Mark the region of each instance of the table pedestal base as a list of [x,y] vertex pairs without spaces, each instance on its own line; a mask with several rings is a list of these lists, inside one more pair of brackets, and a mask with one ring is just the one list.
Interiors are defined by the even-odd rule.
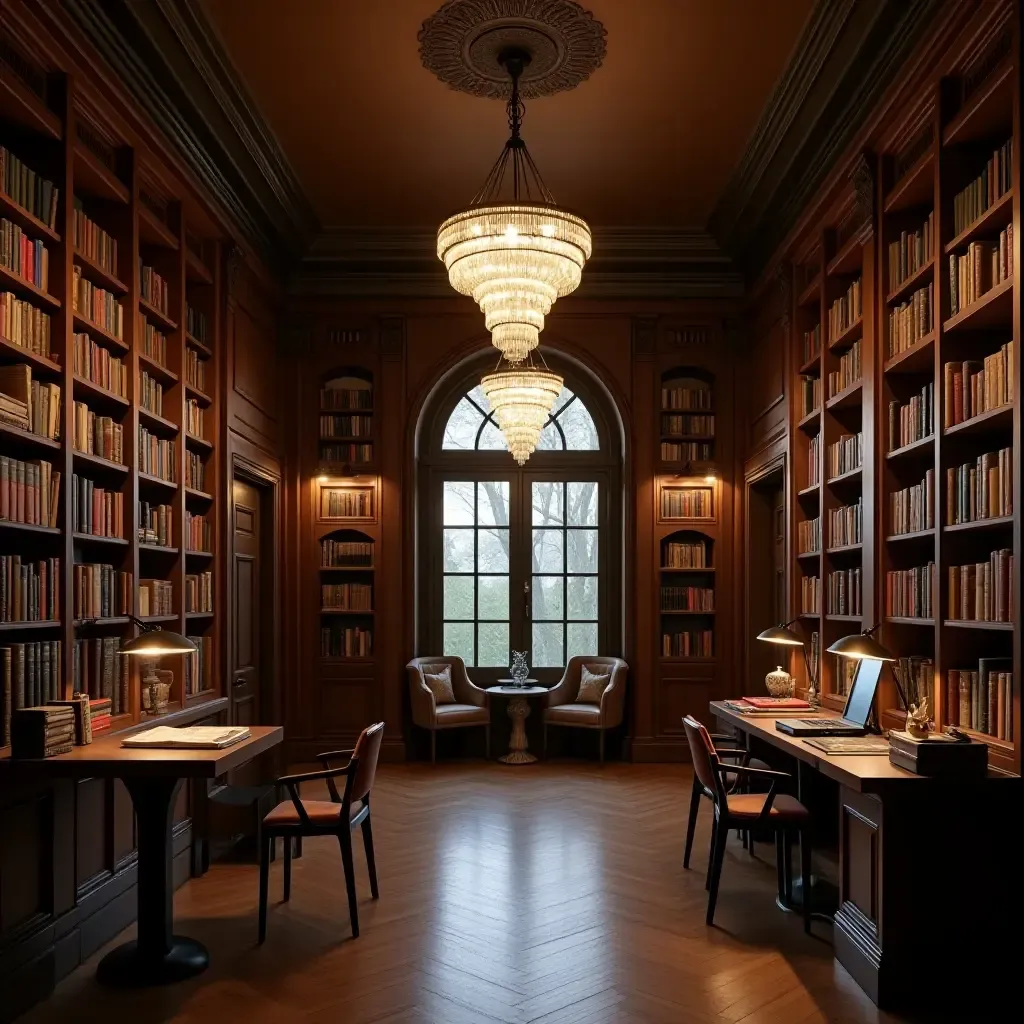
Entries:
[[512,728],[509,753],[498,758],[502,763],[514,765],[527,764],[536,762],[537,758],[528,752],[528,743],[525,728],[525,720],[530,714],[529,704],[525,697],[512,697],[508,703],[507,713],[512,721]]
[[173,936],[171,945],[167,952],[155,956],[140,949],[137,941],[128,942],[114,949],[103,958],[97,969],[97,980],[102,984],[116,988],[139,988],[178,982],[202,973],[209,965],[209,956],[205,947],[197,941],[181,936]]

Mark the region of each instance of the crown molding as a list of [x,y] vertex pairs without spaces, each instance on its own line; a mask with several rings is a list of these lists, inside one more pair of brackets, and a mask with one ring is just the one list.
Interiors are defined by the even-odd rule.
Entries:
[[[582,284],[574,295],[585,298],[740,298],[743,293],[743,279],[712,237],[703,231],[627,227],[605,228],[593,228],[593,255],[584,270]],[[451,297],[453,293],[436,249],[436,230],[431,228],[332,228],[321,233],[293,272],[288,287],[289,293],[296,296],[389,297]]]
[[737,261],[750,281],[757,277],[857,135],[907,59],[946,4],[946,0],[819,0],[738,164],[709,219],[709,231]]
[[153,0],[143,3],[109,3],[102,0],[60,0],[60,5],[82,37],[117,74],[123,89],[179,152],[192,173],[228,215],[246,240],[272,267],[283,271],[304,253],[318,228],[318,219],[284,153],[244,87],[224,49],[195,0]]

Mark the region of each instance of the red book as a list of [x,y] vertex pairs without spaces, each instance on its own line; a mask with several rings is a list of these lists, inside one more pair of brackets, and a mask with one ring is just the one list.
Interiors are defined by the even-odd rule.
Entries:
[[775,708],[786,709],[807,709],[812,706],[805,700],[793,697],[774,697],[750,696],[741,698],[746,703],[760,709],[771,709]]

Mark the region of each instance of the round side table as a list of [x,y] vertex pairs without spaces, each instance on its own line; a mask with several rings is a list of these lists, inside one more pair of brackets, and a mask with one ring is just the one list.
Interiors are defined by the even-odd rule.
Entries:
[[[525,728],[525,721],[530,713],[528,698],[541,696],[549,691],[546,687],[531,685],[523,687],[508,685],[498,685],[485,688],[487,693],[508,698],[507,713],[513,723],[508,754],[502,756],[498,759],[505,764],[519,765],[533,763],[538,759],[528,752],[528,743]],[[502,683],[511,684],[513,680],[501,680]],[[528,683],[536,683],[536,680],[527,680]]]

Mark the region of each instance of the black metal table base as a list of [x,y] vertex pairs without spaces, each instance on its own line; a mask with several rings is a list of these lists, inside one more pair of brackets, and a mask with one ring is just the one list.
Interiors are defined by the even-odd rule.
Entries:
[[103,958],[97,969],[97,980],[102,984],[116,988],[139,988],[179,982],[203,972],[209,966],[209,956],[205,947],[200,943],[186,937],[173,936],[169,950],[161,955],[151,954],[140,948],[137,941],[128,942],[114,949]]

